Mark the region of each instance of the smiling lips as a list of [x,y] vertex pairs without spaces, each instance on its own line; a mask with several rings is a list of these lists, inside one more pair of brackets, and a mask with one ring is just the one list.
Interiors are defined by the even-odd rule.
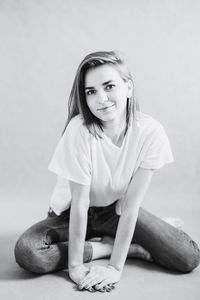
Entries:
[[113,105],[99,109],[97,110],[101,111],[105,111],[114,106],[114,103]]

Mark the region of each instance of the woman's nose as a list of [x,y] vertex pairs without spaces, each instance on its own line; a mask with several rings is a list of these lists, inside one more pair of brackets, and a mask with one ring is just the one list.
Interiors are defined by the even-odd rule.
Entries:
[[108,97],[106,92],[104,91],[99,91],[98,96],[98,103],[102,104],[103,103],[108,100]]

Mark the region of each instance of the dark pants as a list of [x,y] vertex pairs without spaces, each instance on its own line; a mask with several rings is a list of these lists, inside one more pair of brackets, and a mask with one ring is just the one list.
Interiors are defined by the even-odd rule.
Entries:
[[[47,218],[29,228],[18,240],[15,247],[15,255],[17,263],[23,268],[32,272],[42,274],[56,271],[68,268],[68,241],[70,208],[58,216],[53,212],[49,212]],[[132,241],[139,244],[149,251],[154,261],[158,264],[166,268],[183,272],[189,272],[199,265],[200,259],[200,251],[196,243],[184,232],[170,225],[158,217],[155,216],[145,210],[140,208],[135,230]],[[106,207],[90,207],[88,211],[88,220],[86,238],[84,249],[84,262],[89,262],[92,258],[92,246],[87,240],[93,237],[99,237],[107,235],[115,237],[118,223],[120,217],[115,213],[115,202],[111,205]]]

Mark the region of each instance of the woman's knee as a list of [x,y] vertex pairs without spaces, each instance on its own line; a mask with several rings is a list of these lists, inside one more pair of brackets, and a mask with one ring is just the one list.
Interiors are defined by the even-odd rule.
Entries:
[[192,271],[197,267],[199,266],[200,262],[200,250],[197,244],[192,240],[190,240],[190,245],[184,248],[184,247],[180,250],[179,251],[177,250],[174,255],[170,256],[170,260],[171,268],[181,272],[184,273],[188,273]]
[[199,266],[200,262],[200,250],[197,245],[193,242],[195,245],[194,244],[194,249],[189,253],[186,255],[185,256],[182,260],[180,271],[184,273],[188,273],[192,271]]
[[40,249],[37,249],[33,242],[28,238],[27,237],[22,235],[17,242],[15,246],[14,252],[16,261],[19,265],[19,266],[28,271],[39,274],[44,274],[50,272],[48,262],[46,258],[42,253]]

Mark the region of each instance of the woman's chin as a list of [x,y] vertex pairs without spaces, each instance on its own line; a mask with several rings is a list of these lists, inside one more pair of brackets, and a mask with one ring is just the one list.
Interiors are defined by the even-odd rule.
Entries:
[[116,117],[116,113],[109,113],[111,114],[107,114],[98,116],[99,119],[106,122],[113,121]]
[[115,118],[101,118],[102,123],[103,122],[107,122],[105,123],[110,122],[114,121]]

